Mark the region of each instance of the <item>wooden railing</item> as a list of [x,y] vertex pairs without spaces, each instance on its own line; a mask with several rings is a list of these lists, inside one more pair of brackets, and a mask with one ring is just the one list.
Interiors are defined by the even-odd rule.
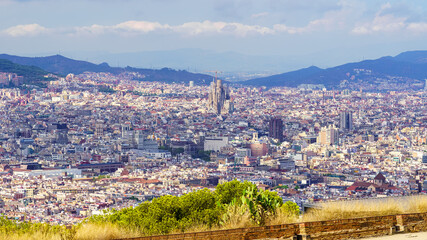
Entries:
[[389,235],[398,233],[427,231],[427,213],[417,213],[413,214],[407,214],[371,217],[310,222],[299,223],[246,228],[212,231],[176,234],[152,236],[133,238],[129,238],[125,240],[208,240],[216,240],[220,239],[235,240],[266,239],[273,239],[312,240],[349,239]]

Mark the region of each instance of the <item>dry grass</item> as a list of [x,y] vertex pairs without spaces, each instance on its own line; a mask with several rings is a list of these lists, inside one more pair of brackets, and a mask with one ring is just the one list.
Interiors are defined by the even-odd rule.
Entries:
[[408,204],[408,208],[409,208],[408,212],[415,213],[420,213],[427,212],[427,196],[425,195],[421,195],[417,196],[413,196],[409,199]]
[[[396,199],[391,198],[372,200],[342,201],[322,203],[320,209],[312,209],[299,218],[295,216],[290,216],[284,212],[279,211],[267,221],[267,225],[274,225],[300,222],[329,220],[390,215],[396,214],[415,213],[427,212],[427,196],[423,195]],[[71,231],[60,233],[43,233],[42,231],[31,234],[10,234],[0,233],[0,239],[9,240],[109,240],[117,238],[124,238],[139,237],[143,234],[127,229],[121,228],[116,225],[110,223],[98,224],[90,224],[86,223],[75,227]],[[247,210],[244,206],[231,205],[222,219],[222,226],[211,228],[201,225],[191,227],[185,232],[194,232],[252,227],[254,225]],[[173,233],[182,233],[177,231]]]
[[121,228],[115,225],[107,223],[102,225],[98,224],[85,224],[75,227],[71,230],[58,233],[50,233],[46,234],[40,231],[40,232],[21,234],[16,233],[0,234],[0,239],[5,240],[108,240],[120,238],[140,237],[142,235],[140,233],[126,229]]
[[191,227],[186,229],[184,232],[178,229],[175,230],[170,233],[170,234],[174,234],[191,233],[197,232],[212,231],[221,230],[223,229],[217,226],[210,228],[206,225],[194,225],[196,226],[191,226]]
[[267,220],[267,225],[277,225],[295,223],[299,221],[299,220],[298,216],[292,216],[282,211],[278,211],[275,216],[274,216]]
[[319,209],[313,209],[304,214],[302,218],[303,222],[312,221],[318,221],[339,219],[343,219],[363,217],[381,216],[398,214],[413,213],[427,212],[427,196],[423,196],[414,196],[398,199],[392,198],[369,200],[344,201],[321,203]]
[[116,225],[109,223],[103,224],[85,224],[79,227],[75,235],[75,240],[110,240],[112,239],[123,238],[139,237],[142,235],[136,231],[132,231],[127,229],[121,228]]
[[222,219],[221,229],[226,229],[245,228],[254,226],[249,212],[245,205],[240,206],[236,205],[230,205],[227,210]]
[[9,234],[4,233],[0,234],[0,239],[5,240],[62,240],[60,234],[45,234],[41,232],[35,232],[37,233],[29,234],[25,234],[7,233]]

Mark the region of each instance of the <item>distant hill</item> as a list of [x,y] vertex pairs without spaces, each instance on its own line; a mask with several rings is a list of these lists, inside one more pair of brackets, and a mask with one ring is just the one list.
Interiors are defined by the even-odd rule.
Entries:
[[313,66],[308,68],[301,69],[296,71],[248,80],[240,83],[247,85],[272,87],[279,86],[297,87],[301,84],[322,84],[329,88],[341,89],[342,88],[357,88],[364,87],[380,90],[395,89],[403,86],[409,89],[418,89],[423,87],[424,79],[427,79],[427,51],[412,51],[402,53],[394,57],[384,57],[374,60],[367,60],[354,63],[350,63],[326,69],[321,69]]
[[44,57],[24,57],[16,56],[5,54],[0,54],[0,59],[6,59],[15,63],[32,66],[36,66],[47,71],[63,75],[67,75],[69,73],[79,74],[86,71],[97,72],[116,72],[119,70],[112,68],[107,64],[101,64],[97,65],[89,62],[82,61],[70,59],[60,55],[56,55]]
[[197,84],[209,84],[212,79],[212,76],[203,74],[197,74],[186,71],[179,71],[168,68],[163,68],[158,70],[154,69],[149,69],[126,67],[127,68],[111,67],[106,63],[96,64],[84,61],[76,60],[64,57],[65,56],[58,55],[43,57],[23,57],[4,54],[0,54],[0,59],[6,59],[19,64],[32,66],[36,66],[47,71],[58,74],[65,75],[69,73],[78,74],[85,72],[108,72],[116,74],[127,71],[139,72],[146,77],[138,80],[149,81],[157,81],[170,83],[173,82],[183,82],[188,83],[189,81],[193,81]]
[[409,52],[404,52],[394,57],[395,60],[400,61],[415,63],[427,63],[427,51],[407,51]]
[[169,83],[176,82],[174,83],[183,82],[188,83],[189,81],[193,81],[197,84],[202,85],[208,85],[212,81],[213,77],[209,75],[203,74],[193,73],[183,70],[176,70],[169,68],[163,68],[158,70],[150,69],[144,69],[129,67],[123,69],[130,72],[138,72],[145,75],[146,77],[139,80],[146,81],[156,81]]
[[[151,51],[124,53],[89,53],[85,52],[80,54],[90,57],[88,59],[94,59],[99,62],[108,62],[111,66],[115,66],[119,63],[137,67],[150,66],[150,68],[159,68],[167,67],[177,69],[184,69],[199,72],[216,69],[220,70],[224,73],[229,72],[248,72],[257,73],[272,72],[276,73],[290,69],[295,69],[305,65],[302,64],[304,57],[289,57],[269,55],[268,56],[260,55],[251,55],[234,52],[221,52],[190,48],[184,49],[156,51]],[[74,55],[76,53],[69,53]]]
[[315,66],[310,66],[312,67],[305,68],[298,70],[285,73],[266,77],[258,78],[241,82],[242,83],[247,85],[262,86],[272,87],[275,86],[284,86],[295,87],[302,83],[308,78],[313,75],[324,71],[324,70]]
[[47,80],[44,76],[50,73],[38,67],[32,66],[28,66],[14,63],[8,60],[4,59],[0,59],[0,72],[14,73],[18,75],[18,76],[22,76],[24,81],[23,83],[40,85],[41,82]]

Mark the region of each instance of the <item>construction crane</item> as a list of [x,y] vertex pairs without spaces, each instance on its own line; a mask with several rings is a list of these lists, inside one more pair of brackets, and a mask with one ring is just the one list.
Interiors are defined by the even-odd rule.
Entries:
[[204,71],[206,72],[210,72],[215,73],[215,83],[217,80],[217,75],[218,73],[222,73],[222,71],[215,70],[212,70],[208,71]]

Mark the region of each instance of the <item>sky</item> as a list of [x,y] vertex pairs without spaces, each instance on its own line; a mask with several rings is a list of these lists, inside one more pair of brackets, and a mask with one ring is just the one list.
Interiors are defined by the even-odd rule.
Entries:
[[97,53],[125,53],[151,51],[164,51],[189,48],[221,52],[234,52],[248,55],[263,56],[300,57],[305,65],[331,66],[342,63],[391,55],[410,50],[427,50],[427,1],[421,0],[378,1],[373,0],[239,0],[41,0],[0,0],[0,52],[25,56],[36,56],[66,53],[72,57],[82,59]]

